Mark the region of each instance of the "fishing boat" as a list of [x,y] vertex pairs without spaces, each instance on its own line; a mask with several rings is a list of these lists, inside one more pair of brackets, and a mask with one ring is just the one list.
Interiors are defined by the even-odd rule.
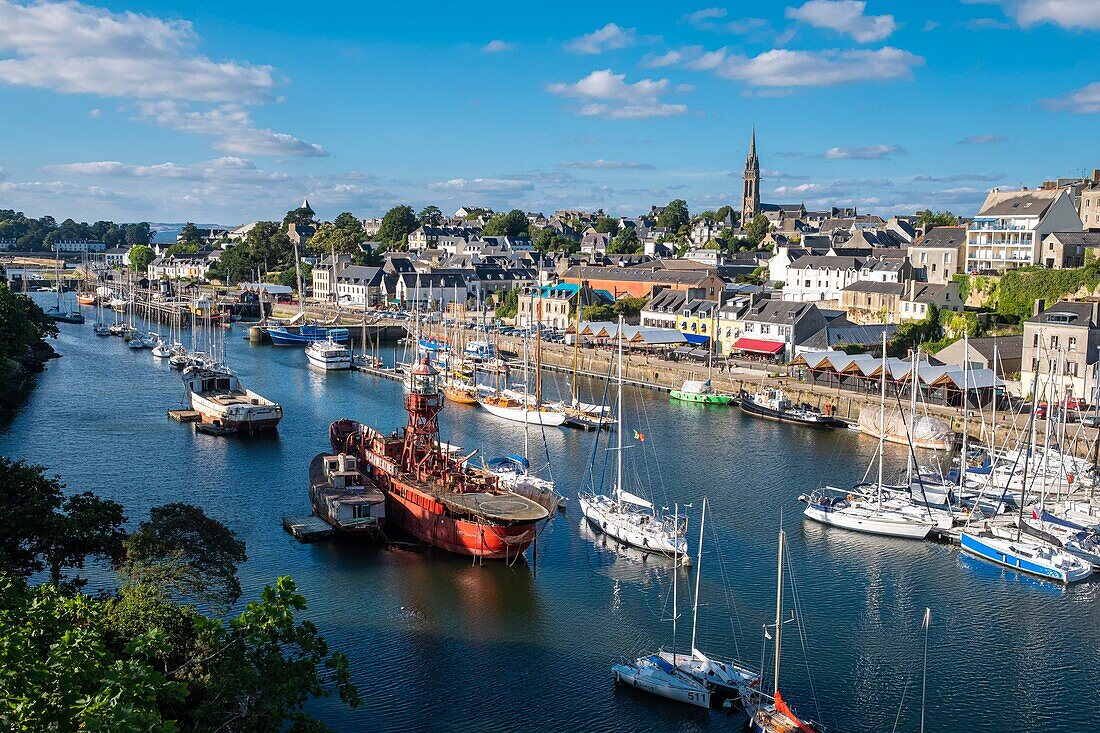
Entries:
[[805,405],[794,406],[782,389],[774,388],[765,388],[754,393],[742,392],[738,403],[743,411],[756,417],[823,429],[832,429],[841,422],[831,415],[826,415]]
[[347,328],[339,327],[325,327],[312,324],[305,324],[297,327],[287,326],[268,327],[267,332],[275,346],[304,346],[317,341],[331,340],[344,345],[349,339],[349,332]]
[[700,520],[699,543],[697,549],[695,593],[694,594],[690,654],[680,654],[675,651],[675,632],[673,651],[662,651],[657,655],[682,673],[703,684],[715,698],[741,702],[759,686],[760,675],[732,661],[722,661],[709,657],[697,648],[698,615],[702,564],[702,552],[707,505],[707,500],[704,496]]
[[426,356],[408,373],[404,403],[409,418],[404,430],[385,433],[350,419],[338,420],[330,425],[330,441],[335,451],[354,455],[386,496],[386,526],[398,528],[419,541],[455,554],[514,562],[537,540],[539,524],[549,518],[553,505],[541,503],[501,486],[499,479],[486,469],[473,467],[468,463],[474,453],[463,456],[444,450],[439,437],[438,414],[445,405],[439,387],[439,374]]
[[679,401],[718,405],[728,405],[734,402],[734,395],[716,392],[709,379],[704,381],[694,380],[685,380],[680,389],[671,391],[670,398]]
[[[933,514],[931,508],[914,506],[908,499],[898,499],[890,496],[890,488],[884,484],[884,435],[880,434],[877,455],[878,477],[868,493],[862,484],[847,491],[828,486],[822,487],[800,496],[799,500],[806,503],[804,517],[820,523],[863,533],[901,538],[924,539],[938,524],[946,528],[952,526],[953,520],[949,514],[939,517]],[[880,412],[885,412],[886,380],[886,336],[884,332],[882,344],[883,353],[880,386]]]
[[314,514],[331,526],[337,534],[358,535],[373,538],[381,537],[385,522],[385,495],[359,467],[355,457],[347,454],[329,454],[321,453],[313,458],[309,466],[310,500]]
[[[615,486],[611,495],[586,491],[579,493],[578,500],[584,517],[596,530],[621,543],[647,551],[678,557],[686,556],[686,518],[680,519],[677,504],[671,517],[666,510],[658,510],[651,501],[624,489],[623,472],[623,432],[621,424],[617,434]],[[622,421],[622,405],[623,382],[622,373],[622,338],[620,317],[620,329],[618,341],[618,376],[617,413]],[[640,443],[645,437],[635,431],[636,440]]]
[[[777,574],[777,591],[776,614],[774,628],[774,674],[773,695],[769,696],[759,690],[749,690],[744,701],[745,707],[749,714],[749,729],[755,733],[818,733],[823,730],[818,724],[798,717],[782,697],[780,690],[781,641],[784,621],[782,617],[783,577],[783,567],[785,543],[785,532],[780,529]],[[771,638],[765,626],[764,633],[766,638]]]
[[311,342],[305,349],[305,354],[310,364],[323,370],[341,370],[350,369],[352,364],[351,353],[347,347],[330,339]]
[[182,377],[192,409],[200,413],[202,421],[228,426],[238,432],[250,433],[275,430],[283,414],[281,406],[242,386],[238,377],[226,369],[215,369],[191,366],[185,369]]

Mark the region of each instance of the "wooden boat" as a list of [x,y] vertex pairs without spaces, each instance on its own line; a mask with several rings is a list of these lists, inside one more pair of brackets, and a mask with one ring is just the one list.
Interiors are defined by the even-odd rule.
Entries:
[[477,389],[471,384],[458,380],[449,380],[442,388],[443,394],[447,400],[459,404],[475,405],[478,404],[478,398]]
[[515,422],[555,427],[565,424],[566,415],[564,411],[545,404],[537,407],[525,402],[522,396],[514,396],[505,391],[500,393],[478,398],[479,404],[494,416]]
[[309,466],[310,500],[314,514],[331,526],[337,534],[362,535],[373,538],[381,537],[385,521],[385,496],[375,483],[359,468],[356,457],[346,454],[329,454],[321,453],[313,458]]
[[82,306],[92,306],[97,304],[97,296],[93,293],[79,293],[76,297],[78,304]]

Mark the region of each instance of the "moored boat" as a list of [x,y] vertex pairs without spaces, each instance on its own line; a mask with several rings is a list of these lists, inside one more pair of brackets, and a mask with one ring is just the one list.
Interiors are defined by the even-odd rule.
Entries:
[[190,400],[191,408],[200,413],[204,422],[215,422],[229,426],[239,432],[252,433],[275,429],[282,417],[281,406],[242,386],[237,376],[226,370],[218,370],[200,367],[189,367],[184,370],[183,381]]
[[624,663],[613,665],[612,672],[617,681],[658,696],[699,707],[709,708],[711,704],[711,692],[706,685],[683,673],[659,655],[652,655],[638,659],[632,664]]
[[347,328],[339,327],[326,327],[308,324],[297,327],[288,326],[268,327],[267,332],[275,346],[304,346],[312,342],[330,339],[338,343],[346,343],[349,338],[349,332]]
[[310,364],[324,370],[339,370],[350,369],[352,364],[351,351],[346,347],[330,338],[325,340],[311,342],[305,349],[305,354]]
[[994,536],[988,532],[964,531],[961,536],[961,543],[964,551],[1004,567],[1064,584],[1069,584],[1087,579],[1093,572],[1092,565],[1065,551],[1046,545],[1023,539],[1012,540]]
[[775,388],[768,388],[754,393],[742,392],[738,403],[743,411],[757,417],[823,429],[831,429],[837,426],[840,421],[831,415],[824,414],[805,405],[794,406],[783,390]]
[[335,451],[353,454],[386,496],[387,526],[398,528],[419,541],[454,554],[515,562],[537,538],[540,523],[549,518],[553,507],[504,488],[490,471],[469,466],[469,456],[457,456],[451,451],[444,451],[439,439],[438,414],[445,404],[438,383],[439,374],[425,357],[409,372],[404,403],[409,418],[404,430],[385,433],[352,420],[338,420],[330,425],[330,440]]
[[373,538],[381,537],[385,521],[385,495],[359,467],[355,457],[347,454],[330,454],[320,453],[312,459],[309,469],[311,506],[315,515],[330,525],[337,534],[361,535]]
[[702,381],[698,380],[687,380],[682,384],[681,389],[670,391],[670,398],[679,401],[719,405],[728,405],[734,402],[734,395],[716,392],[709,380]]

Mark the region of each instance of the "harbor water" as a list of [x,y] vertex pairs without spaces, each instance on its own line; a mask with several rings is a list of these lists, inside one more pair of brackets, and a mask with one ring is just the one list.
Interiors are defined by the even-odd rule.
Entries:
[[[324,373],[308,368],[302,350],[248,344],[244,327],[226,333],[228,360],[246,386],[283,405],[285,416],[276,436],[245,440],[206,436],[165,417],[184,400],[179,374],[145,350],[131,351],[119,338],[96,338],[90,326],[63,326],[54,359],[18,416],[0,428],[0,453],[48,466],[74,490],[90,490],[123,503],[132,524],[145,518],[150,507],[170,502],[195,503],[234,529],[247,544],[249,560],[240,568],[245,601],[281,574],[293,577],[308,600],[307,612],[333,647],[346,653],[365,703],[353,711],[331,700],[314,704],[311,710],[338,730],[403,731],[740,731],[743,714],[685,707],[612,684],[611,664],[673,644],[672,573],[678,572],[681,616],[675,630],[679,650],[690,644],[693,571],[606,544],[584,525],[574,500],[593,452],[593,434],[560,428],[530,429],[532,464],[549,464],[569,506],[548,525],[525,563],[481,565],[419,548],[296,542],[280,528],[281,516],[307,512],[307,464],[327,447],[328,424],[348,416],[385,429],[404,425],[400,383],[352,372]],[[690,546],[695,553],[701,499],[709,497],[697,646],[711,655],[760,667],[766,642],[761,628],[774,620],[777,531],[786,529],[793,586],[786,587],[785,616],[796,612],[804,635],[793,622],[784,627],[782,682],[784,697],[803,715],[850,733],[919,730],[923,608],[931,607],[926,731],[1076,733],[1100,726],[1100,581],[1065,588],[1033,580],[963,555],[953,546],[856,535],[803,521],[797,495],[826,482],[843,487],[861,479],[877,450],[877,442],[845,430],[826,433],[753,419],[732,408],[673,403],[661,392],[630,388],[624,395],[627,486],[688,514]],[[489,457],[523,451],[523,428],[464,405],[448,405],[441,415],[442,439]],[[566,378],[551,374],[544,385],[547,398],[568,397]],[[602,384],[584,381],[582,399],[599,400]],[[893,465],[905,464],[902,449],[891,445],[887,454]],[[596,449],[598,466],[614,454]]]

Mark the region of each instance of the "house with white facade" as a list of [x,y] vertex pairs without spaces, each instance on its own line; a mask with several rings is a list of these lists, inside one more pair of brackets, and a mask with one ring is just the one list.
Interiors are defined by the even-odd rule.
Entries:
[[800,302],[839,302],[844,288],[861,279],[860,272],[864,265],[863,258],[847,256],[817,255],[807,255],[796,260],[787,267],[787,273],[783,288],[783,299],[787,301]]
[[361,307],[374,306],[380,304],[384,298],[383,287],[384,273],[381,267],[375,267],[352,265],[346,265],[338,274],[336,278],[336,287],[337,297],[340,304],[355,307]]
[[966,267],[968,272],[997,272],[1035,265],[1055,267],[1054,257],[1044,258],[1041,246],[1046,235],[1055,231],[1081,231],[1082,223],[1069,191],[1065,189],[1002,191],[995,189],[989,193],[979,212],[967,226]]
[[91,241],[84,239],[75,239],[73,240],[56,240],[51,246],[52,251],[59,253],[77,253],[100,252],[105,251],[106,247],[105,243],[96,241]]
[[184,279],[205,280],[210,266],[214,260],[202,254],[171,256],[160,256],[150,262],[147,271],[149,280],[167,279],[171,280]]
[[395,298],[407,308],[418,307],[422,310],[445,308],[452,302],[466,303],[468,293],[465,280],[461,275],[453,273],[403,273],[396,276]]

